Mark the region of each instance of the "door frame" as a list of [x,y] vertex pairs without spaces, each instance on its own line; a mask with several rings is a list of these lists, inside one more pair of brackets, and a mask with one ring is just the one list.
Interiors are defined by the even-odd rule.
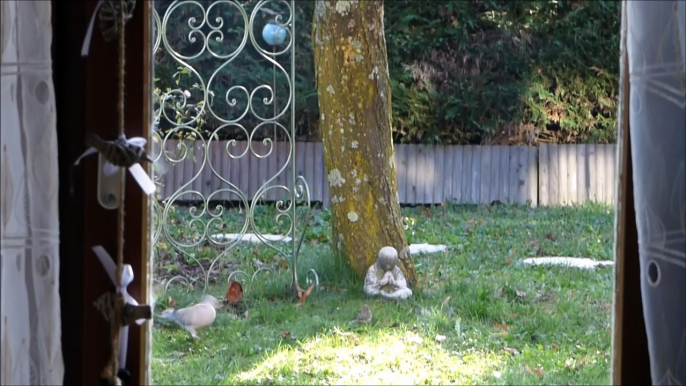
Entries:
[[[52,0],[53,26],[53,74],[56,98],[60,180],[60,294],[62,301],[62,343],[65,366],[65,384],[91,384],[96,382],[103,367],[109,358],[109,325],[91,304],[100,294],[113,289],[108,278],[91,250],[92,245],[102,244],[112,254],[116,253],[117,211],[103,209],[96,200],[97,162],[90,158],[72,171],[73,161],[86,149],[83,139],[87,130],[109,139],[116,134],[116,111],[117,77],[108,75],[116,73],[117,46],[103,40],[97,28],[94,32],[88,59],[80,58],[81,45],[96,1]],[[637,236],[634,204],[628,107],[629,95],[628,63],[626,56],[626,1],[622,1],[622,14],[619,121],[618,126],[618,173],[616,182],[617,196],[615,227],[615,272],[612,343],[612,384],[650,384],[650,370],[641,294]],[[127,25],[126,128],[128,136],[151,138],[153,70],[152,65],[152,1],[139,0]],[[134,268],[135,279],[127,290],[141,303],[148,303],[150,296],[150,212],[148,199],[129,176],[126,189],[126,226],[125,261]],[[134,326],[130,329],[128,364],[133,384],[150,384],[150,322],[140,327]],[[150,174],[151,165],[143,165]],[[71,183],[75,194],[70,195]]]
[[[106,210],[97,201],[97,157],[88,157],[77,167],[72,168],[74,161],[86,148],[84,140],[86,132],[93,132],[106,139],[117,138],[117,66],[118,48],[116,42],[104,42],[96,20],[88,58],[80,58],[80,48],[97,1],[52,0],[53,44],[53,76],[56,100],[60,182],[59,214],[60,218],[60,293],[62,309],[62,342],[65,367],[64,384],[95,384],[110,355],[109,324],[92,304],[96,298],[114,288],[91,248],[100,244],[114,256],[117,252],[117,210]],[[126,119],[126,136],[150,138],[152,92],[151,49],[152,32],[151,1],[138,0],[132,16],[126,25]],[[149,200],[130,175],[126,182],[126,203],[124,260],[134,268],[135,279],[127,290],[141,305],[149,302],[149,239]],[[147,333],[152,324],[149,320],[142,326],[133,325],[129,331],[127,368],[131,373],[131,384],[146,384],[149,380],[147,358]],[[150,173],[151,165],[143,164],[144,168]],[[73,183],[73,196],[69,191]]]

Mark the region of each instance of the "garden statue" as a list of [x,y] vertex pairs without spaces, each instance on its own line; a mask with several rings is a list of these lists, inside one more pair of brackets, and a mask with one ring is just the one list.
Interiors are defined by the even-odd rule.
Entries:
[[412,295],[412,291],[407,287],[407,283],[403,273],[398,264],[398,254],[397,249],[387,246],[380,249],[376,262],[368,270],[365,279],[364,288],[364,292],[371,296],[381,295],[382,297],[390,299],[406,299]]
[[214,297],[210,295],[204,295],[200,303],[192,306],[180,309],[169,308],[161,313],[160,318],[174,321],[191,334],[194,339],[198,339],[197,330],[212,324],[216,316],[216,308],[220,307],[219,301]]

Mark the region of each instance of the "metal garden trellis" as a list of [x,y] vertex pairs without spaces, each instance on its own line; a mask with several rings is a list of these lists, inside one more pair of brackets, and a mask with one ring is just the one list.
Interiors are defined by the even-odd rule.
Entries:
[[[204,293],[208,289],[210,275],[216,263],[237,245],[250,228],[259,241],[287,259],[292,276],[292,285],[296,291],[301,289],[298,283],[298,259],[310,213],[310,192],[306,179],[296,174],[295,157],[295,0],[259,0],[249,14],[244,4],[234,0],[195,1],[189,0],[171,1],[161,18],[157,8],[162,2],[156,0],[153,9],[155,35],[153,49],[155,55],[161,48],[178,66],[179,72],[192,75],[196,81],[193,85],[197,102],[192,104],[190,92],[180,87],[156,90],[153,96],[154,116],[153,147],[157,144],[160,149],[153,149],[154,171],[153,178],[157,184],[162,184],[161,164],[176,165],[191,156],[195,157],[195,148],[203,151],[200,170],[211,169],[212,177],[220,180],[220,188],[207,195],[191,188],[193,181],[201,176],[198,172],[164,201],[152,200],[152,240],[154,245],[163,238],[179,252],[201,267],[204,277]],[[276,174],[269,177],[250,198],[212,163],[211,151],[223,148],[231,160],[254,156],[261,160],[273,156],[279,130],[288,143],[288,156]],[[253,54],[270,63],[273,71],[272,86],[266,83],[255,86],[231,85],[225,93],[225,111],[238,111],[237,117],[230,117],[214,104],[219,100],[214,89],[222,75],[230,73],[229,66],[247,49],[254,49]],[[257,228],[255,221],[255,210],[261,199],[271,190],[281,191],[282,199],[275,200],[277,226],[283,225],[284,218],[289,224],[283,236],[290,239],[290,252],[278,246]],[[210,210],[210,203],[227,194],[235,196],[245,209],[245,222],[232,242],[212,236],[210,230],[222,228],[226,225],[225,213],[227,209],[220,203]],[[181,196],[193,195],[200,204],[191,204],[186,226],[180,231],[199,234],[190,243],[177,240],[170,223],[170,213]],[[209,243],[223,248],[206,270],[192,252],[204,243]],[[287,103],[278,111],[276,107],[276,70],[284,74],[289,91]],[[247,146],[239,155],[231,152],[238,146],[235,137],[224,141],[224,146],[212,145],[229,131],[241,133],[247,138]],[[193,61],[208,57],[220,63],[206,79],[193,65]],[[257,153],[253,140],[267,126],[274,128],[274,139],[267,137],[262,139],[262,146],[269,150],[264,154]],[[264,49],[258,42],[254,28],[260,20],[260,16],[269,16],[270,20],[263,27],[259,36],[270,46],[271,50]],[[184,35],[179,33],[180,26],[170,25],[176,16],[184,17],[183,8],[194,13],[183,20],[188,32]],[[243,270],[234,270],[227,279],[243,274],[251,283],[259,272],[272,269],[258,267],[251,276]],[[233,24],[227,33],[228,18],[243,24],[243,31],[233,41],[224,35],[237,34]],[[176,49],[168,36],[171,32],[187,40],[188,46]],[[306,273],[306,284],[319,286],[319,277],[313,268]],[[206,120],[213,120],[218,126],[204,137],[200,129]],[[279,174],[285,174],[290,166],[290,184],[273,184]],[[290,53],[290,75],[277,59]],[[239,46],[227,54],[219,51],[237,41]],[[245,107],[240,110],[235,94],[243,95]],[[305,216],[298,216],[296,212],[298,203],[305,207]],[[190,283],[187,277],[177,276],[167,281],[165,288],[173,281],[178,279]],[[265,93],[269,95],[262,98],[261,103],[253,103],[257,93]],[[274,116],[270,117],[261,114],[269,106],[273,107]],[[266,7],[270,5],[284,9],[288,15],[285,21],[282,12]],[[220,8],[233,10],[232,17],[220,12]],[[250,130],[242,123],[251,121],[255,124]],[[304,224],[298,238],[298,223],[303,220]],[[289,118],[286,125],[279,122],[282,118]],[[187,143],[189,138],[194,145],[190,149]],[[162,124],[170,127],[166,130],[161,129]],[[181,138],[174,146],[172,141]],[[290,107],[290,117],[285,116]]]

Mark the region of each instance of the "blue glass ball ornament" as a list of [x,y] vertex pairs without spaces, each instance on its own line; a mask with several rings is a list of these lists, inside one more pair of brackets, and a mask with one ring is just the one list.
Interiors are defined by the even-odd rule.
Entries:
[[264,27],[262,31],[262,36],[266,43],[272,46],[280,45],[285,41],[287,33],[286,29],[279,25],[273,21],[269,21]]

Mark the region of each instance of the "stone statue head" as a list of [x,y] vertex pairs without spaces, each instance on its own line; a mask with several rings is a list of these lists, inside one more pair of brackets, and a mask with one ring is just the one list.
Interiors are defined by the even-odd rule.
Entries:
[[388,272],[393,270],[397,266],[398,262],[398,253],[396,249],[390,246],[382,247],[379,252],[376,263],[376,267],[378,271],[384,272]]

